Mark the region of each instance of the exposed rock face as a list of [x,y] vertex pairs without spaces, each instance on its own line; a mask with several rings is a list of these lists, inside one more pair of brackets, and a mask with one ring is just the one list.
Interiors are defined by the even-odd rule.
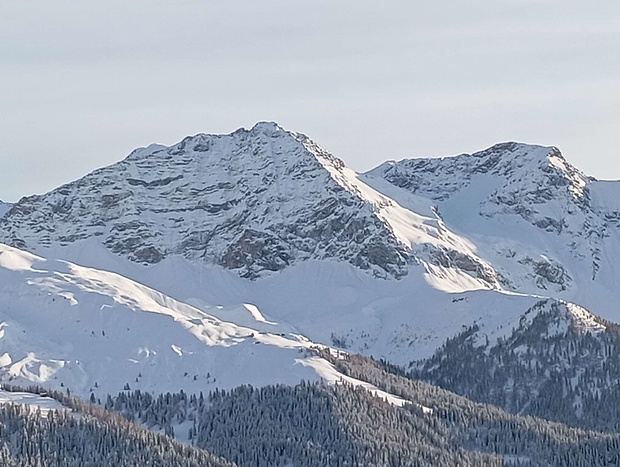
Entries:
[[613,257],[615,250],[606,250],[611,231],[620,234],[620,190],[585,176],[566,161],[557,149],[507,142],[474,154],[438,159],[417,159],[386,163],[360,176],[304,135],[287,131],[273,123],[259,123],[250,130],[240,129],[228,135],[196,135],[170,147],[155,145],[133,151],[126,159],[45,194],[22,199],[0,216],[0,242],[43,253],[46,248],[70,247],[95,238],[111,252],[147,266],[174,254],[233,270],[250,280],[307,260],[344,261],[382,278],[402,278],[414,265],[423,267],[427,274],[439,280],[441,289],[504,288],[531,293],[536,289],[559,293],[570,292],[574,284],[596,279],[605,257]]
[[12,207],[0,224],[0,240],[18,247],[34,250],[54,244],[66,245],[91,237],[100,237],[103,244],[113,252],[139,263],[155,263],[172,254],[213,263],[238,271],[243,277],[253,278],[265,271],[277,271],[300,260],[329,258],[344,261],[382,276],[399,277],[407,273],[407,248],[398,242],[388,227],[376,216],[374,207],[358,195],[347,190],[331,174],[343,171],[343,164],[303,135],[288,132],[271,123],[260,123],[250,130],[240,130],[225,136],[201,135],[190,137],[170,148],[155,145],[135,151],[120,163],[99,170],[45,195],[25,198]]
[[393,184],[425,197],[439,201],[444,200],[466,188],[477,175],[491,175],[501,179],[502,184],[493,194],[492,199],[509,206],[524,202],[532,204],[542,204],[555,198],[558,193],[553,189],[563,189],[578,203],[582,204],[582,200],[587,200],[587,183],[590,179],[568,163],[556,147],[546,147],[510,142],[495,145],[488,149],[472,154],[433,159],[407,159],[397,162],[386,162],[372,171],[381,175]]
[[[611,224],[617,217],[617,210],[597,206],[592,199],[591,192],[600,182],[586,176],[567,162],[557,148],[536,146],[514,143],[502,143],[478,153],[438,159],[414,159],[385,163],[370,173],[412,193],[433,200],[438,205],[438,212],[443,212],[445,206],[455,206],[463,199],[463,208],[469,206],[471,217],[479,216],[490,219],[499,219],[508,216],[516,216],[550,236],[551,243],[562,244],[578,260],[591,257],[589,266],[591,279],[595,279],[600,269],[601,249]],[[558,290],[564,290],[571,275],[553,258],[533,259],[527,255],[516,253],[516,261],[523,265],[527,265],[541,289],[547,289],[550,283],[556,285]],[[450,225],[450,219],[444,219]],[[552,268],[546,265],[555,264]]]

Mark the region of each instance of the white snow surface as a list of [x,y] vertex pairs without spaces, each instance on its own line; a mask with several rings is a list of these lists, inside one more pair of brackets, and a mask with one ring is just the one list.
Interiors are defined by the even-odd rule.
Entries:
[[37,414],[43,418],[46,418],[51,410],[69,410],[55,399],[49,397],[27,392],[12,392],[0,390],[0,404],[9,404],[24,405],[30,408],[32,414]]
[[[292,384],[304,379],[314,380],[318,377],[313,370],[297,363],[312,343],[300,336],[284,333],[281,328],[261,320],[255,321],[257,326],[249,327],[218,319],[213,315],[187,304],[114,273],[83,267],[63,261],[44,259],[0,244],[0,360],[2,379],[17,384],[35,383],[56,388],[69,388],[75,394],[87,397],[93,391],[97,397],[120,391],[127,383],[132,389],[197,392],[216,387],[230,388],[244,383],[262,385],[280,382]],[[246,307],[215,308],[221,314],[238,315],[241,308],[251,317]]]
[[0,245],[0,376],[17,382],[68,388],[83,397],[117,392],[126,386],[149,391],[201,391],[250,383],[256,385],[336,378],[328,364],[305,352],[312,345],[336,347],[402,364],[430,356],[449,338],[475,323],[488,341],[509,335],[525,319],[532,320],[531,307],[548,296],[561,301],[572,324],[593,332],[603,328],[590,312],[620,323],[617,301],[620,273],[616,266],[620,251],[620,183],[594,181],[570,165],[556,148],[505,143],[476,154],[438,159],[389,162],[368,173],[359,175],[303,135],[286,131],[268,122],[227,135],[195,135],[171,147],[154,145],[134,151],[127,159],[44,195],[19,201],[0,221],[0,238],[13,246]]
[[[49,260],[0,244],[0,376],[18,385],[34,383],[59,389],[68,387],[75,395],[103,397],[128,387],[149,391],[198,391],[248,384],[294,383],[326,377],[325,366],[316,364],[317,358],[305,351],[315,345],[344,346],[347,350],[383,358],[404,365],[412,360],[430,356],[447,338],[476,323],[492,339],[504,335],[518,325],[520,317],[541,298],[488,290],[449,294],[431,287],[421,276],[410,275],[399,281],[379,280],[348,264],[316,261],[303,263],[258,281],[249,281],[219,267],[198,265],[183,258],[169,258],[148,268],[125,261],[123,275],[62,260]],[[102,248],[97,251],[94,245],[82,253],[99,255],[111,264],[119,258]],[[148,286],[128,278],[139,274]]]

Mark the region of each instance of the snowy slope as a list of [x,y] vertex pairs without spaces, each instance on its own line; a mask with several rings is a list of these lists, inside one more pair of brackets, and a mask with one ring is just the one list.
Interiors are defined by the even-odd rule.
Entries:
[[410,197],[426,199],[431,203],[447,228],[467,238],[478,255],[491,265],[504,278],[503,287],[514,291],[560,297],[577,303],[611,320],[620,321],[620,312],[615,305],[620,281],[620,271],[616,266],[616,258],[620,257],[620,208],[619,204],[620,182],[601,182],[586,176],[567,162],[557,148],[511,143],[504,143],[479,153],[439,159],[414,159],[386,163],[366,174],[361,178],[406,206],[411,206]]
[[205,312],[114,273],[82,267],[62,261],[51,261],[5,246],[0,246],[0,362],[2,380],[21,385],[33,383],[59,388],[66,387],[78,395],[87,396],[91,391],[102,396],[122,390],[127,383],[134,389],[197,392],[215,387],[232,387],[245,383],[261,385],[277,382],[294,383],[302,379],[312,380],[318,377],[314,370],[300,363],[306,358],[303,350],[311,346],[311,342],[263,319],[253,306],[241,306],[236,309],[213,309],[217,314],[243,318],[245,326],[221,320]]
[[[262,281],[247,281],[228,271],[213,267],[199,274],[177,275],[176,294],[193,293],[181,301],[115,273],[81,266],[63,261],[49,260],[6,246],[0,246],[0,373],[2,380],[22,385],[33,383],[69,390],[86,398],[92,391],[98,398],[122,390],[128,384],[133,390],[198,392],[218,387],[229,388],[246,383],[259,385],[325,378],[338,381],[338,375],[307,351],[316,342],[385,358],[404,366],[412,360],[431,356],[446,339],[459,333],[464,327],[476,324],[492,339],[508,334],[536,302],[537,298],[484,290],[450,295],[430,287],[422,278],[393,281],[378,280],[351,265],[315,262],[298,265]],[[150,282],[171,283],[169,275],[159,277],[153,268]],[[168,274],[172,269],[165,261],[155,267]],[[200,278],[203,283],[192,282],[191,277]]]

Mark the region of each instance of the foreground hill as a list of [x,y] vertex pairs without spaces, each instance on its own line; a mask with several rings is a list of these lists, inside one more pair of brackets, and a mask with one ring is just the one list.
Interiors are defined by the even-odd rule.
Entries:
[[[167,437],[153,433],[119,416],[93,406],[88,406],[76,399],[56,394],[66,405],[64,406],[49,398],[23,392],[13,393],[2,392],[0,396],[4,402],[0,405],[0,464],[7,467],[73,467],[96,466],[133,467],[145,466],[162,467],[225,467],[234,465],[205,451],[182,445]],[[5,402],[7,398],[11,400],[11,405]]]

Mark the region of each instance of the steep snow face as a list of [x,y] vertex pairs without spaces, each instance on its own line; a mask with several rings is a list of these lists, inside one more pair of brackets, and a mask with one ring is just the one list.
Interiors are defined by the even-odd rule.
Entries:
[[505,143],[475,154],[437,159],[416,159],[385,163],[364,176],[365,181],[374,186],[386,181],[401,190],[392,190],[391,195],[398,200],[412,194],[430,200],[436,207],[437,213],[448,228],[467,237],[475,247],[477,254],[493,266],[505,280],[504,287],[522,292],[552,294],[580,303],[589,309],[613,319],[619,318],[611,313],[620,279],[614,260],[620,253],[619,207],[615,195],[620,193],[620,182],[599,182],[586,176],[567,162],[557,148]]
[[0,240],[17,247],[47,254],[58,246],[66,246],[65,252],[53,253],[59,257],[69,257],[73,245],[95,237],[112,252],[141,264],[154,264],[171,255],[180,255],[191,260],[210,263],[234,270],[242,277],[254,279],[304,260],[344,261],[383,278],[402,278],[412,266],[421,266],[438,287],[451,291],[498,287],[501,279],[489,264],[479,258],[470,242],[448,230],[426,202],[416,207],[417,211],[406,208],[366,184],[341,162],[304,135],[286,131],[272,123],[260,123],[250,130],[241,129],[229,135],[196,135],[170,147],[154,145],[135,151],[120,163],[101,169],[45,195],[21,199],[0,222]]

